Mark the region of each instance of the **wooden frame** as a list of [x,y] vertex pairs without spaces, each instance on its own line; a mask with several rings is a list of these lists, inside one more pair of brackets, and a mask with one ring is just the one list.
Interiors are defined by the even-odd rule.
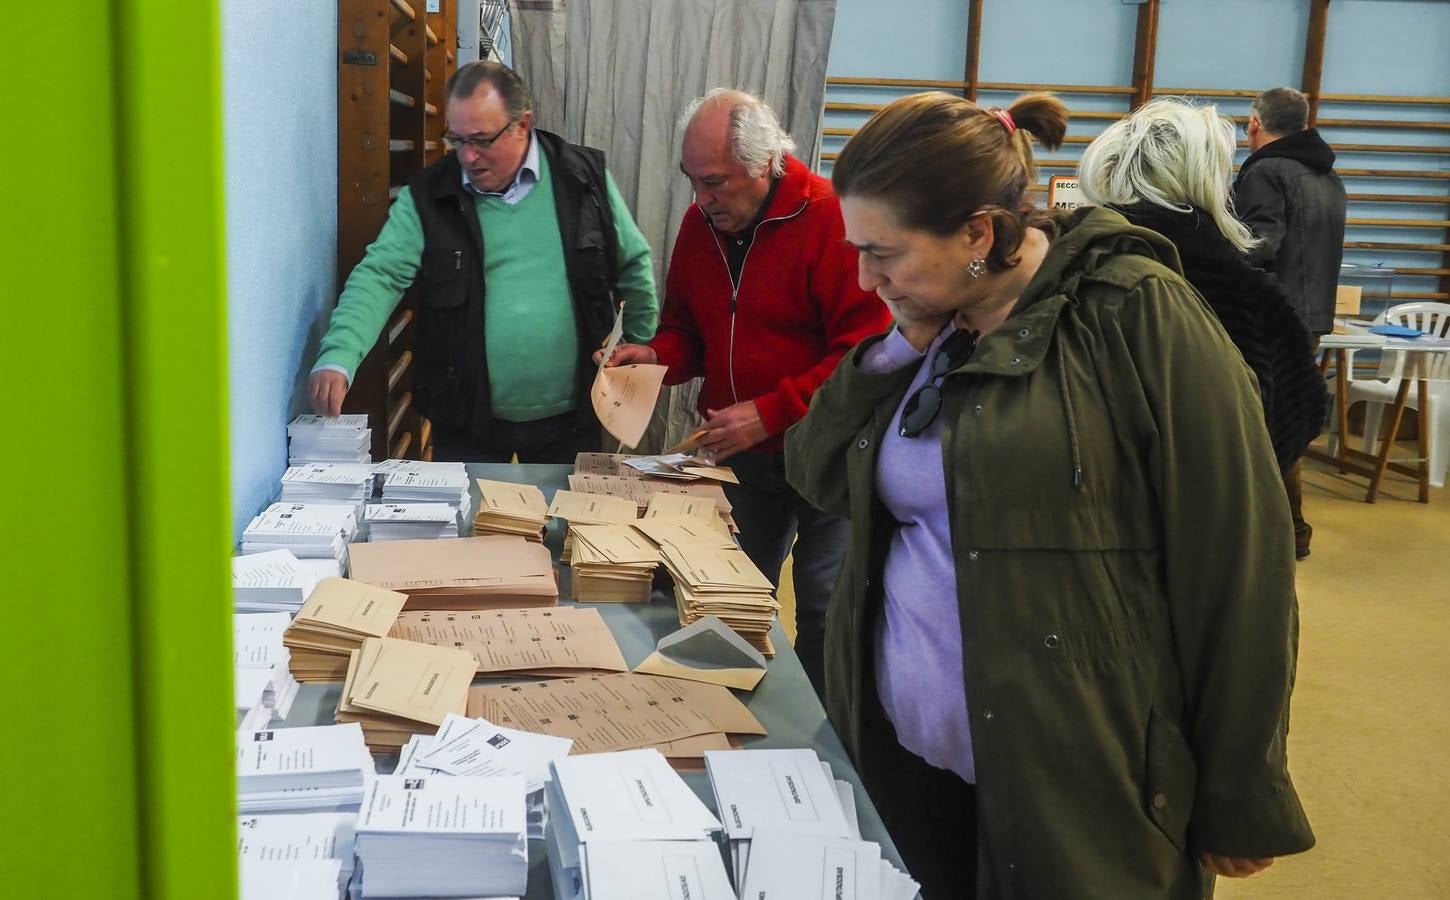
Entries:
[[[453,0],[437,0],[437,12],[422,11],[409,0],[339,0],[338,141],[338,282],[343,283],[385,223],[389,206],[408,179],[421,168],[442,158],[444,84],[455,67],[456,23]],[[376,343],[356,370],[344,407],[346,411],[367,413],[373,432],[373,459],[431,456],[431,425],[414,410],[412,388],[416,297],[407,291]]]

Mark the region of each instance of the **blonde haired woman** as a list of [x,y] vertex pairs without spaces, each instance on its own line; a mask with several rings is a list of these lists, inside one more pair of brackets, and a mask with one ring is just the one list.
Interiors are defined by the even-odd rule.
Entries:
[[[1292,465],[1321,430],[1328,397],[1313,358],[1313,338],[1271,276],[1249,265],[1245,254],[1260,242],[1234,215],[1230,191],[1235,140],[1233,123],[1210,105],[1198,106],[1177,98],[1158,98],[1105,129],[1085,150],[1079,167],[1080,185],[1090,201],[1113,208],[1134,224],[1159,232],[1176,245],[1186,280],[1203,295],[1256,376],[1267,425],[1281,471]],[[1296,543],[1296,555],[1307,556],[1307,538]]]
[[1067,109],[1050,95],[1027,95],[1005,109],[986,109],[957,96],[923,93],[888,104],[849,141],[832,170],[849,242],[857,248],[860,281],[891,310],[896,327],[847,354],[787,439],[787,478],[810,503],[850,519],[852,542],[826,618],[826,699],[829,713],[926,900],[1104,898],[1203,900],[1217,875],[1246,876],[1314,842],[1288,773],[1285,743],[1298,626],[1289,520],[1252,378],[1211,313],[1177,271],[1177,255],[1169,241],[1102,207],[1084,208],[1053,227],[1024,201],[1034,176],[1028,134],[1050,148],[1063,139]]

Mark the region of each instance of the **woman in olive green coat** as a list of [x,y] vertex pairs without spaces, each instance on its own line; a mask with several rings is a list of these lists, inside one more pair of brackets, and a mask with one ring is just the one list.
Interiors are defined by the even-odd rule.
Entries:
[[1026,132],[1054,147],[1065,130],[1066,110],[1054,97],[1029,94],[1006,110],[988,110],[942,93],[903,98],[877,114],[847,145],[832,172],[864,288],[874,289],[893,312],[897,327],[850,353],[787,438],[788,477],[806,500],[852,520],[852,544],[828,614],[826,672],[828,709],[926,898],[1193,898],[1211,896],[1215,875],[1248,876],[1315,840],[1288,775],[1285,741],[1298,635],[1290,517],[1251,373],[1202,299],[1182,279],[1172,243],[1106,209],[1088,208],[1050,224],[1023,210],[1033,172]]

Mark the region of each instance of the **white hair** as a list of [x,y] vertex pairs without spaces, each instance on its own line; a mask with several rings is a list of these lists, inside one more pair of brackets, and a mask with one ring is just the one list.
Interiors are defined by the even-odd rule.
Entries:
[[729,103],[729,138],[734,159],[745,167],[751,178],[758,178],[768,170],[772,177],[779,178],[784,174],[785,155],[796,150],[796,143],[781,125],[775,113],[762,98],[744,91],[728,88],[714,88],[701,97],[692,100],[686,107],[680,119],[681,128],[687,128],[703,106]]
[[1236,132],[1232,120],[1218,114],[1215,105],[1197,106],[1182,98],[1164,97],[1153,100],[1108,127],[1086,147],[1078,167],[1080,187],[1090,202],[1100,205],[1124,205],[1146,202],[1185,213],[1195,206],[1208,214],[1226,239],[1242,252],[1260,244],[1249,228],[1234,215],[1230,186]]

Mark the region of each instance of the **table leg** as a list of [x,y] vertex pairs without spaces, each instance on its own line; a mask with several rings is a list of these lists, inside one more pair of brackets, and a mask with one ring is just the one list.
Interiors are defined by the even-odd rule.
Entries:
[[1376,463],[1366,498],[1366,503],[1374,503],[1380,483],[1386,469],[1395,438],[1399,429],[1407,403],[1410,379],[1401,378],[1387,428],[1381,440],[1379,452],[1376,456]]
[[1335,447],[1335,456],[1339,463],[1339,470],[1341,474],[1349,471],[1344,464],[1345,450],[1349,439],[1348,426],[1348,412],[1347,389],[1348,385],[1347,362],[1347,352],[1342,349],[1335,349],[1336,407],[1338,438]]
[[1418,441],[1418,455],[1420,459],[1418,464],[1419,502],[1428,504],[1430,487],[1429,464],[1429,440],[1430,424],[1427,417],[1428,383],[1426,379],[1417,379]]

